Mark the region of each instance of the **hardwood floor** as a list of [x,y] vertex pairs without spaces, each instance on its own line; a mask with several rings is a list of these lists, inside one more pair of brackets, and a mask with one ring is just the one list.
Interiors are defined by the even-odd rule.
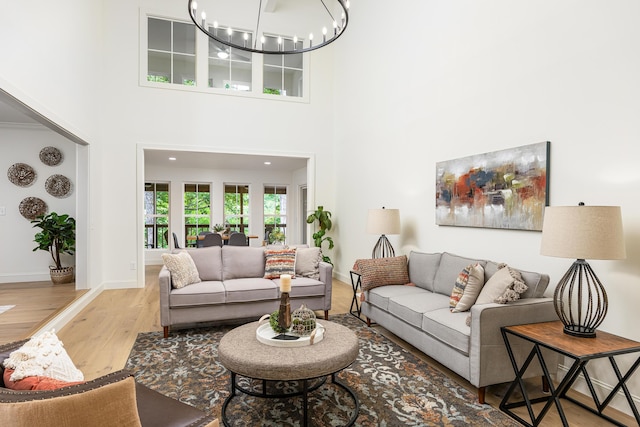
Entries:
[[[143,289],[109,290],[103,292],[83,310],[69,323],[57,333],[75,364],[85,375],[85,379],[92,379],[110,372],[123,368],[138,332],[162,331],[159,321],[159,303],[157,287],[157,276],[161,266],[146,266],[146,285]],[[476,395],[477,390],[466,381],[383,328],[376,325],[376,329],[432,366],[440,370]],[[348,313],[352,296],[352,285],[333,279],[333,297],[331,314]],[[609,423],[582,409],[568,402],[563,401],[563,408],[572,426],[599,425],[609,425]],[[487,388],[486,402],[497,409],[507,385],[499,385]],[[540,425],[553,427],[563,425],[554,407]],[[612,411],[608,414],[628,425],[637,425],[634,419],[616,411]],[[33,310],[40,311],[50,306],[47,300],[59,298],[50,294],[41,298]],[[16,310],[14,323],[18,329],[20,322],[18,313],[28,311],[19,304],[12,310]],[[0,285],[0,305],[17,303],[6,301],[4,291]],[[11,311],[0,315],[0,325],[4,329],[3,317]],[[38,329],[36,327],[25,327],[22,331]],[[27,298],[21,296],[19,301],[24,302]],[[51,291],[44,285],[43,292]],[[11,340],[0,339],[0,342],[7,342]],[[521,414],[526,418],[526,411]],[[530,385],[537,388],[539,384]]]

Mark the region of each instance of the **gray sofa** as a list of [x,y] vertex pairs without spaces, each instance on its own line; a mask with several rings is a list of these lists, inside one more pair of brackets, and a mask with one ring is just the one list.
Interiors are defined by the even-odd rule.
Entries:
[[[256,320],[263,315],[277,310],[280,302],[279,279],[265,279],[265,249],[242,246],[230,246],[226,245],[192,249],[181,249],[188,251],[196,266],[201,282],[176,289],[172,287],[170,272],[164,265],[159,274],[160,302],[160,315],[165,337],[169,335],[169,328],[175,325],[190,325],[201,322],[212,322],[247,319]],[[319,279],[297,276],[292,280],[290,296],[292,311],[303,304],[315,311],[323,311],[326,320],[331,307],[332,287],[332,264],[318,262]]]
[[[376,287],[365,292],[365,300],[362,304],[362,313],[368,318],[368,322],[374,321],[464,378],[477,388],[480,403],[484,403],[485,386],[512,381],[515,377],[500,330],[502,326],[558,320],[551,298],[543,296],[549,282],[549,275],[519,270],[528,288],[519,300],[505,304],[489,303],[480,305],[474,304],[468,312],[452,313],[449,308],[450,296],[455,282],[462,269],[473,263],[479,262],[485,268],[485,280],[489,279],[498,269],[496,262],[462,257],[445,252],[432,254],[411,252],[408,263],[409,279],[415,286],[395,285]],[[522,363],[532,347],[523,342],[516,342],[513,347],[517,359]],[[548,356],[550,372],[556,373],[558,356],[551,352]],[[530,376],[542,374],[536,361],[528,372]],[[470,323],[468,327],[467,319],[470,314]]]

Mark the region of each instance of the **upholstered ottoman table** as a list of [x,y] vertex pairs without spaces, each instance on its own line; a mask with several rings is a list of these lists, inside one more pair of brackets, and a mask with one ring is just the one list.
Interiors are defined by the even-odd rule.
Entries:
[[[347,425],[352,427],[359,413],[359,402],[355,393],[348,387],[336,379],[336,374],[355,361],[358,354],[358,339],[354,332],[344,326],[328,321],[321,321],[324,328],[323,340],[312,345],[297,347],[280,347],[264,344],[255,337],[259,323],[255,322],[241,326],[230,331],[221,339],[218,349],[219,361],[230,371],[231,381],[231,393],[223,403],[221,419],[226,427],[231,425],[226,415],[227,408],[232,399],[237,396],[236,390],[251,396],[266,398],[283,398],[302,396],[303,402],[303,425],[308,426],[308,393],[318,389],[325,384],[327,377],[331,375],[331,381],[346,391],[355,402],[355,409]],[[268,382],[299,382],[302,386],[294,388],[289,392],[268,392]],[[242,386],[238,380],[238,376],[262,382],[261,390]]]

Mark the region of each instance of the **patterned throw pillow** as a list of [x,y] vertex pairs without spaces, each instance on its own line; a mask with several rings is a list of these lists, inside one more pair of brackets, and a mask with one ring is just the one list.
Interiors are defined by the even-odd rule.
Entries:
[[475,303],[478,304],[494,303],[505,304],[511,301],[515,301],[519,299],[521,294],[525,292],[528,288],[522,279],[521,273],[517,270],[510,267],[505,264],[499,264],[497,272],[487,280]]
[[456,280],[450,299],[450,312],[461,312],[469,310],[476,300],[484,284],[484,268],[478,263],[471,264],[463,269]]
[[401,256],[395,257],[368,259],[360,259],[356,261],[357,270],[361,275],[361,282],[362,290],[366,291],[376,287],[388,285],[404,285],[409,283],[409,279],[406,254]]
[[289,274],[293,279],[295,275],[296,248],[290,249],[286,249],[269,249],[265,251],[265,256],[266,260],[265,265],[265,272],[264,279],[278,279],[283,274]]
[[188,285],[201,282],[198,271],[192,258],[188,252],[184,251],[177,254],[162,254],[162,257],[164,264],[170,272],[173,287],[177,289],[182,288]]

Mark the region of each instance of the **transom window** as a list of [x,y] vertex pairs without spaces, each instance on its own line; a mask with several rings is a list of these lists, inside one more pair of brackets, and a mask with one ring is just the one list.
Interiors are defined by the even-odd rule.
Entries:
[[[297,97],[303,96],[303,54],[289,54],[287,55],[264,55],[263,66],[263,92],[269,94]],[[275,36],[265,36],[265,45],[272,49],[276,48],[281,44],[288,50],[292,50],[294,45],[293,39],[286,38]],[[302,47],[302,42],[298,40],[297,45]]]
[[193,86],[196,84],[196,70],[195,25],[186,23],[155,18],[148,18],[148,47],[147,52],[148,64],[147,81],[170,83]]
[[168,248],[169,234],[169,183],[159,183],[149,182],[145,184],[144,202],[145,208],[145,217],[144,240],[146,248]]
[[[223,44],[213,39],[209,38],[209,87],[245,91],[250,91],[252,86],[252,53],[230,47]],[[253,42],[253,36],[251,32],[247,31],[229,30],[231,29],[220,27],[210,27],[209,31],[217,35],[225,36],[232,42],[240,45],[245,44],[249,47]]]

